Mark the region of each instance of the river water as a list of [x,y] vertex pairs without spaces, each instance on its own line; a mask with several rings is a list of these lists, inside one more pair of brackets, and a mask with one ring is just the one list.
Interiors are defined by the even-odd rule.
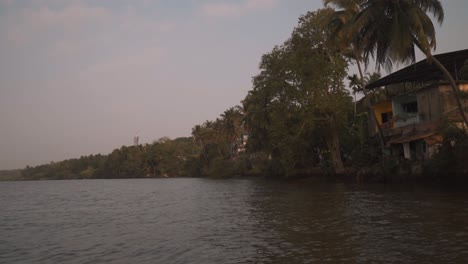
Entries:
[[257,180],[217,180],[183,178],[179,179],[103,180],[42,181],[30,182],[0,182],[0,263],[297,263],[468,263],[468,193],[459,191],[435,188],[393,185],[357,185],[337,183],[309,182],[286,183]]

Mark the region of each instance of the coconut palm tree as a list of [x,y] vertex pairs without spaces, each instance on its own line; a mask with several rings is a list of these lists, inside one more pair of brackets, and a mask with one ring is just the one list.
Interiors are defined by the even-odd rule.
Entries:
[[[337,8],[324,22],[324,26],[331,31],[330,38],[329,40],[331,45],[335,46],[344,56],[356,64],[358,69],[359,77],[355,76],[352,81],[354,95],[358,91],[362,91],[365,97],[368,97],[368,93],[365,87],[369,82],[367,83],[362,65],[366,69],[369,61],[367,57],[364,56],[364,43],[355,37],[355,28],[352,24],[361,11],[361,6],[366,0],[323,0],[324,6]],[[383,156],[385,145],[385,141],[382,129],[378,124],[376,115],[370,103],[366,103],[369,115],[372,121],[376,125]],[[368,99],[366,102],[370,102]]]
[[[361,9],[360,4],[365,0],[324,0],[324,5],[333,7],[339,9],[331,13],[331,16],[324,21],[325,25],[331,32],[331,39],[330,37],[331,44],[338,48],[342,54],[355,63],[358,69],[361,81],[364,80],[362,65],[367,66],[368,61],[363,56],[363,47],[358,46],[363,43],[357,41],[354,35],[351,25],[356,16],[358,15]],[[366,92],[364,89],[363,92],[366,96]]]
[[225,139],[228,143],[229,147],[229,154],[232,155],[234,154],[234,149],[236,141],[241,137],[242,133],[242,124],[243,116],[242,109],[239,105],[225,110],[223,114],[221,114],[222,126],[222,134],[224,135]]
[[389,70],[394,62],[411,63],[415,62],[415,46],[426,56],[429,63],[434,63],[442,72],[454,91],[456,102],[465,125],[468,125],[468,121],[465,115],[460,98],[460,91],[455,81],[449,72],[445,67],[432,53],[436,47],[436,39],[434,26],[429,14],[431,14],[439,24],[442,24],[444,17],[444,10],[439,0],[367,0],[360,2],[360,10],[351,23],[351,30],[355,33],[354,38],[358,46],[363,48],[363,54],[364,58],[374,58],[378,66],[386,66]]

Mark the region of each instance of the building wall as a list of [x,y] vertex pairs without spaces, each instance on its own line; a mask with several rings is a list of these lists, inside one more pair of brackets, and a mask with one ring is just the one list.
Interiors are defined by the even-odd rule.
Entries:
[[[388,112],[393,110],[393,115],[394,125],[390,127],[384,127],[383,132],[385,137],[392,139],[405,136],[409,133],[425,133],[433,131],[439,127],[443,118],[447,117],[460,119],[458,110],[451,86],[445,83],[439,84],[432,84],[420,90],[413,94],[402,95],[393,97],[391,105],[387,102],[374,105],[373,108],[379,125],[382,125],[382,113]],[[406,113],[403,105],[410,102],[417,102],[417,112]],[[464,91],[468,91],[468,82],[459,82],[459,88]],[[377,125],[370,119],[372,134],[377,133]],[[468,114],[468,98],[464,102]],[[430,156],[430,146],[428,153]]]
[[[446,114],[450,117],[454,117],[458,116],[459,118],[458,107],[455,98],[454,93],[450,85],[448,84],[441,84],[439,87],[440,98],[441,102],[441,112]],[[458,86],[461,91],[468,92],[468,83],[459,83]],[[465,109],[465,113],[468,113],[468,99],[463,99],[462,103]]]
[[441,109],[442,113],[452,113],[456,110],[457,104],[456,106],[456,101],[451,86],[447,84],[443,84],[439,86],[440,97],[441,103]]
[[385,102],[373,106],[374,111],[376,115],[376,119],[377,119],[379,125],[382,125],[382,114],[384,113],[388,113],[393,111],[391,102]]
[[[439,120],[448,114],[451,115],[457,113],[457,106],[451,85],[443,83],[439,85],[435,84],[425,89],[419,91],[414,95],[406,95],[395,97],[392,102],[393,114],[395,121],[395,127],[402,127],[408,125],[419,123],[436,121]],[[405,113],[402,104],[410,102],[415,100],[417,101],[417,113]],[[460,83],[459,88],[463,91],[468,91],[468,83]],[[381,123],[381,115],[380,112],[377,116]],[[468,99],[464,103],[467,108],[468,106]]]
[[400,127],[417,123],[419,122],[418,113],[419,109],[415,112],[409,113],[405,111],[404,106],[406,104],[408,104],[415,101],[417,102],[417,97],[414,95],[403,95],[405,96],[400,96],[393,99],[392,103],[393,109],[393,114],[395,121],[395,127]]
[[441,106],[440,101],[439,90],[436,86],[432,86],[417,93],[418,109],[418,118],[419,122],[426,122],[433,121],[437,120],[441,118]]

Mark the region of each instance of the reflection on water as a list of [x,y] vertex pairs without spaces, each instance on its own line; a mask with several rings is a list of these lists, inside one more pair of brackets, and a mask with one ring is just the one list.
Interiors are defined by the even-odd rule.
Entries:
[[247,180],[163,179],[142,180],[98,180],[19,182],[0,182],[0,263],[325,263],[468,263],[468,195],[462,192],[386,185],[367,185],[363,186],[316,182],[284,183]]

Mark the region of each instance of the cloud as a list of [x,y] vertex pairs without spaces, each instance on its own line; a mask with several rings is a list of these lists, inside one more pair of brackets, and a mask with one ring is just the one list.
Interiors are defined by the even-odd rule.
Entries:
[[231,17],[240,16],[250,11],[260,10],[265,9],[270,9],[276,6],[279,0],[247,0],[237,3],[229,3],[225,2],[219,3],[208,3],[202,7],[202,15],[208,17]]

